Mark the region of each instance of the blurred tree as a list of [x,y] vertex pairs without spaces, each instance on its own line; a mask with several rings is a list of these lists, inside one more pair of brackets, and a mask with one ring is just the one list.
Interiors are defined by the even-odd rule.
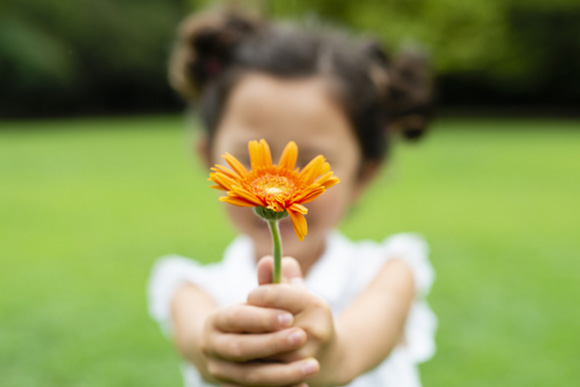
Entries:
[[489,106],[522,105],[567,106],[574,109],[580,105],[580,76],[580,2],[576,0],[479,0],[473,1],[451,0],[367,0],[351,1],[312,0],[271,2],[269,10],[275,17],[310,15],[350,26],[355,30],[367,32],[393,47],[418,44],[432,54],[439,81],[442,102],[446,105],[485,105]]
[[[563,105],[575,108],[580,102],[580,45],[580,3],[576,0],[484,0],[475,1],[449,0],[339,0],[241,0],[237,3],[250,3],[277,18],[292,18],[311,23],[323,22],[345,25],[360,33],[375,36],[393,48],[408,44],[419,44],[432,53],[439,80],[442,104],[447,105]],[[4,0],[0,5],[0,116],[123,112],[174,109],[181,105],[167,86],[165,71],[166,62],[177,23],[191,10],[204,8],[216,2],[207,0]]]
[[155,109],[174,107],[176,102],[166,83],[165,66],[176,24],[186,12],[183,2],[178,0],[64,0],[54,1],[32,0],[5,0],[0,7],[0,114],[5,116],[22,115],[40,115],[53,113],[102,112]]

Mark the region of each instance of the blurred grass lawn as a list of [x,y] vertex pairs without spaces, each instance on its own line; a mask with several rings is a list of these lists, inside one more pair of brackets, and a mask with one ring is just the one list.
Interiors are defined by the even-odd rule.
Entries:
[[[177,354],[146,313],[145,286],[152,263],[160,255],[172,252],[207,261],[219,260],[221,251],[235,233],[224,220],[221,205],[205,180],[206,172],[191,154],[191,136],[180,117],[145,117],[137,118],[63,120],[0,123],[0,384],[4,387],[57,386],[180,386]],[[437,280],[429,299],[440,320],[437,356],[420,368],[425,386],[567,385],[579,379],[578,354],[580,315],[577,298],[580,293],[580,134],[579,121],[500,119],[449,119],[440,121],[423,144],[398,146],[388,168],[341,227],[349,237],[381,239],[394,232],[419,231],[430,241]]]

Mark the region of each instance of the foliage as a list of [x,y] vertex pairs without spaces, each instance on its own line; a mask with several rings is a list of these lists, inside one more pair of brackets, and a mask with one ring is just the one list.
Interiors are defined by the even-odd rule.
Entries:
[[166,85],[165,66],[176,24],[184,13],[180,1],[154,0],[141,1],[133,0],[116,1],[110,0],[58,1],[26,0],[7,0],[0,12],[0,114],[47,114],[54,110],[62,112],[121,110],[138,106],[143,109],[170,106],[175,104]]
[[[580,52],[580,3],[573,0],[498,0],[476,1],[444,0],[336,1],[332,0],[248,1],[276,18],[291,18],[315,23],[319,20],[345,25],[360,33],[376,36],[394,48],[410,44],[421,45],[431,53],[437,71],[443,104],[536,104],[577,106],[580,98]],[[180,105],[167,86],[165,68],[176,25],[191,10],[206,8],[215,1],[203,0],[81,0],[77,1],[5,0],[0,6],[0,115],[10,116],[174,109]]]
[[384,42],[395,47],[402,45],[420,45],[430,52],[442,87],[443,102],[456,104],[469,103],[495,103],[490,99],[499,97],[497,103],[539,103],[554,105],[559,103],[573,105],[580,103],[580,91],[572,85],[580,84],[580,3],[570,0],[548,1],[498,0],[476,1],[446,0],[408,0],[340,2],[329,0],[315,0],[306,2],[270,2],[270,12],[279,16],[293,15],[297,17],[315,9],[318,16],[351,26],[355,30],[377,36]]

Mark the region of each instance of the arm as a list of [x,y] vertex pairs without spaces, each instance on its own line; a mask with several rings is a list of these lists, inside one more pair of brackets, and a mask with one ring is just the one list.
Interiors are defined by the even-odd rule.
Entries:
[[312,356],[320,362],[320,372],[307,382],[311,386],[342,385],[347,384],[361,374],[371,369],[384,360],[402,338],[403,328],[414,294],[414,284],[411,270],[403,261],[394,260],[387,262],[364,292],[334,321],[328,303],[309,293],[303,288],[285,285],[266,285],[253,290],[248,297],[248,304],[265,307],[274,307],[292,312],[296,320],[295,326],[303,328],[308,336],[308,342],[298,350],[275,358],[279,360],[292,361]]
[[190,284],[185,284],[178,289],[174,296],[171,307],[172,317],[174,324],[174,342],[178,351],[183,358],[191,362],[197,369],[204,380],[213,383],[219,383],[207,372],[207,360],[201,349],[202,337],[206,319],[217,307],[213,299],[208,295],[195,286]]
[[414,295],[414,284],[413,275],[408,265],[401,260],[392,260],[387,262],[369,286],[336,320],[336,330],[340,345],[340,351],[345,359],[344,364],[338,364],[345,369],[345,376],[347,381],[373,368],[385,359],[396,345],[403,339],[403,329]]

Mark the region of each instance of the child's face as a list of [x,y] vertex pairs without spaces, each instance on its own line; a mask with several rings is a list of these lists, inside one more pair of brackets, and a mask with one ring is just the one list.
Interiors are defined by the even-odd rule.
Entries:
[[[309,212],[306,216],[309,232],[301,243],[297,238],[288,217],[280,222],[284,255],[293,256],[300,261],[316,259],[323,252],[325,236],[329,230],[337,225],[362,187],[358,172],[362,161],[361,150],[352,128],[342,110],[329,96],[326,82],[318,78],[295,80],[286,80],[258,74],[245,75],[235,87],[230,96],[210,152],[210,162],[224,164],[221,155],[228,151],[249,168],[248,141],[264,138],[270,145],[274,163],[277,163],[283,149],[290,140],[296,141],[299,150],[297,166],[301,168],[314,157],[321,154],[328,160],[335,174],[341,181],[314,201],[306,204]],[[254,242],[258,257],[271,254],[271,239],[266,222],[254,215],[253,209],[226,205],[228,214],[239,231],[249,236]]]

